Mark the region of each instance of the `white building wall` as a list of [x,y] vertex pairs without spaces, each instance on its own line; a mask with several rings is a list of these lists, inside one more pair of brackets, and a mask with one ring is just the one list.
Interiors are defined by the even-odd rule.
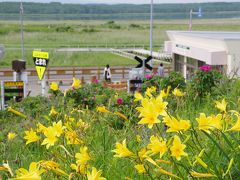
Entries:
[[[168,53],[177,54],[187,57],[189,57],[203,61],[210,65],[223,65],[227,66],[227,72],[230,76],[235,75],[240,76],[240,37],[236,36],[237,33],[225,33],[227,36],[223,35],[224,33],[219,32],[214,32],[212,37],[210,32],[206,33],[202,36],[201,32],[189,32],[173,31],[168,31],[167,33],[170,40],[165,43],[165,49]],[[199,37],[198,34],[199,33]]]
[[231,73],[230,75],[232,76],[234,75],[238,75],[236,76],[240,77],[240,41],[234,40],[227,40],[226,43],[229,57],[228,62],[230,61],[229,66],[229,68],[228,68]]

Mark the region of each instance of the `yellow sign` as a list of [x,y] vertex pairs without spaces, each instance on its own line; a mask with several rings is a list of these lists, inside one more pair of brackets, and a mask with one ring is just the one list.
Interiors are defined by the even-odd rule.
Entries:
[[42,80],[44,76],[48,63],[49,59],[49,53],[47,52],[37,51],[33,51],[33,59],[36,69],[39,79],[40,80]]
[[33,57],[47,59],[49,59],[49,53],[47,52],[37,51],[33,51]]
[[15,81],[17,82],[11,81],[5,81],[4,84],[5,87],[15,87],[24,86],[24,85],[23,81]]
[[36,69],[39,79],[42,80],[46,69],[46,67],[40,66],[36,66]]

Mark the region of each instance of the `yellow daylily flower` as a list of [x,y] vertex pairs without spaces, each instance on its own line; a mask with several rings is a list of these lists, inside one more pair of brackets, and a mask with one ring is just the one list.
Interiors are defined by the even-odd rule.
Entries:
[[76,127],[77,127],[84,131],[85,131],[91,126],[89,124],[85,122],[81,119],[77,122]]
[[187,131],[191,126],[190,121],[188,120],[182,120],[182,119],[178,121],[175,117],[168,115],[169,116],[165,116],[163,119],[163,121],[168,128],[166,132],[172,132]]
[[54,117],[54,116],[58,115],[58,113],[52,105],[49,115],[50,116]]
[[56,132],[56,136],[59,137],[60,137],[66,127],[64,126],[62,126],[62,121],[61,120],[59,121],[56,123],[57,122],[53,122],[53,126],[51,127],[53,127],[55,132]]
[[140,94],[142,93],[136,92],[134,95],[135,100],[133,101],[141,101],[143,98],[144,97]]
[[118,142],[116,144],[116,149],[115,149],[111,151],[117,153],[113,156],[115,157],[128,157],[133,156],[133,152],[130,151],[126,146],[126,139],[124,139],[122,143],[122,144]]
[[6,167],[2,166],[0,166],[0,171],[8,171],[8,169]]
[[151,144],[150,142],[147,147],[149,149],[150,149],[153,154],[153,155],[159,153],[160,153],[160,158],[167,152],[167,148],[166,141],[165,141],[161,138],[157,137],[153,135],[152,135],[150,139]]
[[177,179],[182,179],[176,175],[172,174],[172,173],[165,170],[161,168],[159,168],[159,172],[163,174],[167,175],[171,177],[173,177]]
[[223,115],[222,114],[218,114],[216,115],[211,115],[212,119],[211,124],[211,126],[217,129],[222,130],[222,126],[223,122],[222,119],[223,119]]
[[70,165],[71,169],[75,170],[76,172],[77,173],[85,175],[87,174],[87,170],[89,167],[89,165],[74,164],[72,164]]
[[59,87],[57,83],[56,82],[52,82],[51,84],[50,82],[50,90],[57,91],[59,90]]
[[46,145],[46,147],[48,150],[50,146],[54,146],[55,142],[59,139],[55,136],[57,135],[56,129],[51,126],[49,127],[48,127],[46,131],[45,130],[44,134],[46,137],[43,141],[41,145]]
[[181,89],[175,88],[172,93],[174,93],[172,94],[178,97],[184,96],[186,94],[184,93],[180,90]]
[[172,163],[172,162],[161,159],[155,161],[158,163],[161,163],[171,165]]
[[91,159],[88,153],[88,148],[85,146],[80,148],[80,153],[76,153],[75,157],[76,159],[76,163],[82,165],[88,164],[86,163]]
[[138,154],[138,156],[140,159],[142,161],[150,156],[148,156],[149,153],[146,148],[142,148],[137,154]]
[[97,112],[108,113],[111,111],[107,110],[105,106],[98,106],[97,108]]
[[195,157],[196,161],[197,163],[198,161],[198,165],[199,164],[206,169],[207,169],[208,165],[199,157],[197,156]]
[[68,174],[62,170],[60,169],[60,165],[57,163],[53,161],[47,161],[43,160],[38,162],[42,168],[48,171],[48,170],[52,170],[53,171],[57,174],[61,175],[68,176]]
[[44,133],[47,129],[47,127],[46,127],[42,124],[39,122],[38,121],[37,128],[37,132],[41,132]]
[[16,110],[9,106],[8,108],[7,106],[7,111],[12,113],[18,116],[22,117],[26,119],[27,117],[27,116],[20,112]]
[[202,130],[208,133],[210,133],[209,129],[210,130],[211,130],[215,128],[221,130],[222,128],[222,115],[220,114],[216,115],[216,116],[214,115],[206,117],[205,113],[200,113],[200,114],[199,118],[196,118],[197,121],[199,126],[198,125],[199,130]]
[[6,163],[5,161],[1,167],[0,165],[0,171],[8,171],[9,172],[11,176],[15,176],[14,175],[10,166],[9,165],[8,160]]
[[226,102],[224,98],[221,102],[219,101],[215,101],[215,105],[216,103],[215,107],[221,111],[221,112],[225,112],[226,113],[227,102]]
[[146,173],[146,169],[145,169],[143,164],[138,164],[133,167],[138,171],[139,175],[140,174]]
[[27,140],[26,145],[30,143],[35,142],[40,140],[40,138],[35,131],[31,128],[31,130],[29,131],[25,131],[26,136],[25,134],[24,139],[26,139]]
[[8,141],[10,141],[14,139],[17,135],[16,133],[10,132],[9,132],[7,136],[8,137]]
[[106,180],[106,178],[102,177],[101,178],[102,171],[101,170],[99,171],[94,167],[92,167],[92,172],[91,173],[89,172],[88,171],[87,176],[88,180]]
[[119,112],[115,112],[113,113],[117,115],[126,121],[128,121],[128,118],[123,114]]
[[148,87],[145,93],[145,95],[151,98],[152,97],[152,93],[156,92],[156,87],[153,86],[149,88],[150,87]]
[[208,173],[201,173],[193,171],[190,172],[191,176],[198,178],[207,178],[210,177],[208,178],[212,177],[216,177],[216,175]]
[[73,78],[72,88],[76,89],[81,88],[81,81],[78,79],[74,77]]
[[141,136],[140,135],[136,135],[136,139],[138,143],[141,142]]
[[163,98],[168,96],[171,88],[171,86],[168,86],[167,89],[164,89],[160,91],[160,96]]
[[75,131],[71,130],[65,132],[65,137],[67,140],[67,144],[82,144],[83,143],[82,140],[79,139],[77,133]]
[[136,108],[140,113],[139,117],[143,117],[142,118],[138,123],[139,124],[148,124],[148,127],[151,129],[155,123],[160,123],[160,120],[158,119],[159,115],[163,115],[167,112],[165,112],[167,104],[167,102],[164,102],[160,96],[159,95],[156,99],[154,98],[149,99],[145,98],[141,101],[142,107],[138,107]]
[[236,121],[235,125],[232,125],[234,126],[227,131],[240,131],[240,115],[236,114],[235,114],[237,117],[237,123]]
[[41,180],[41,176],[40,176],[44,171],[42,168],[41,170],[39,166],[36,162],[32,162],[29,167],[29,170],[27,170],[23,168],[21,168],[16,171],[17,176],[16,178],[12,178],[9,180]]
[[182,144],[180,139],[179,137],[175,135],[174,138],[172,147],[170,148],[171,152],[171,156],[174,156],[178,161],[181,160],[181,156],[187,156],[187,154],[188,153],[184,152],[184,150],[186,147],[186,145]]

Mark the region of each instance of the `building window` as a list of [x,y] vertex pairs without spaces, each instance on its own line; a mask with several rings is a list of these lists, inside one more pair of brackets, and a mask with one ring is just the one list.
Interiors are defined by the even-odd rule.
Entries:
[[174,61],[175,63],[174,64],[175,68],[174,66],[175,71],[179,72],[183,74],[183,70],[184,60],[184,56],[178,55],[179,54],[174,54]]
[[198,68],[204,65],[206,65],[206,63],[202,61],[198,60]]

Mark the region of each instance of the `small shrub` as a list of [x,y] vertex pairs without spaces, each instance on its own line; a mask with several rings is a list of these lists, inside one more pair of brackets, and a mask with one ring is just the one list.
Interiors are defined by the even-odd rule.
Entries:
[[212,70],[211,66],[206,66],[207,65],[200,67],[200,68],[196,73],[190,83],[190,90],[193,95],[196,95],[196,97],[202,97],[208,94],[209,93],[211,93],[213,87],[215,87],[220,81],[222,77],[221,73],[215,70]]
[[164,77],[162,80],[161,84],[161,88],[164,89],[168,87],[168,86],[172,86],[171,87],[172,90],[176,88],[177,86],[180,89],[184,89],[186,85],[185,80],[182,74],[178,72],[177,72],[174,71],[170,73],[168,77]]
[[60,26],[56,28],[56,32],[72,32],[75,30],[70,26]]
[[66,95],[68,101],[74,100],[75,105],[77,106],[79,105],[85,108],[88,107],[89,109],[93,109],[95,108],[97,104],[106,104],[111,96],[111,94],[114,94],[111,89],[104,89],[102,85],[100,84],[88,84],[90,85],[85,85],[81,88],[77,89],[69,90]]
[[129,27],[132,28],[141,28],[141,26],[137,24],[130,24]]
[[154,86],[158,89],[156,90],[166,89],[170,85],[172,90],[177,87],[181,89],[183,89],[186,85],[184,77],[178,72],[173,71],[173,72],[170,73],[169,76],[165,77],[153,76],[150,78],[145,78],[142,87],[142,91],[144,92],[147,88],[148,87]]
[[93,28],[85,28],[81,30],[83,31],[81,32],[90,33],[98,32],[99,31]]

